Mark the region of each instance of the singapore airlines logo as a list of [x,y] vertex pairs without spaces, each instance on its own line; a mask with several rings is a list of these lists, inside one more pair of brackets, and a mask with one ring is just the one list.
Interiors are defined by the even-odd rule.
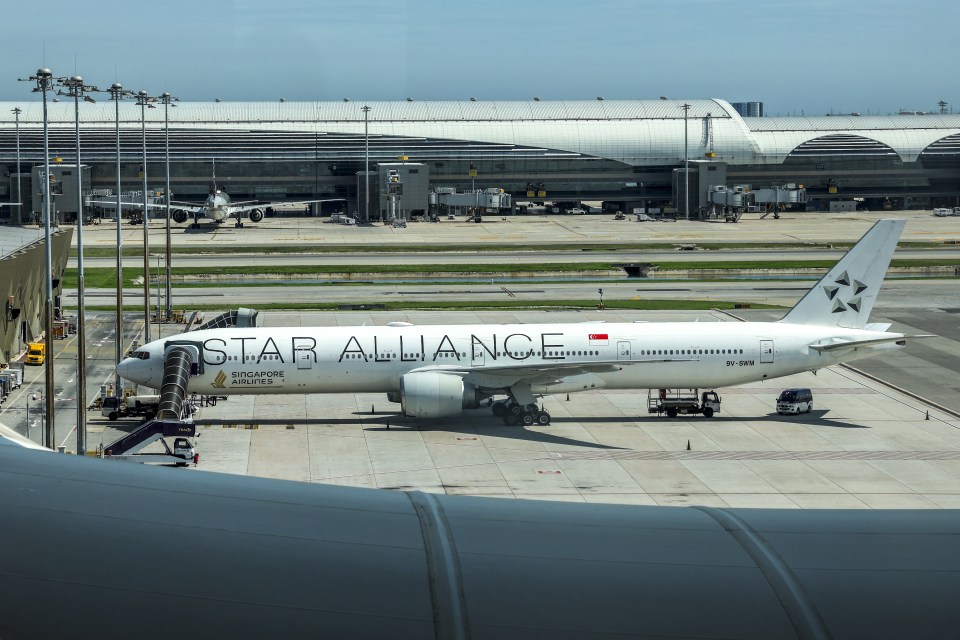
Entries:
[[215,388],[220,388],[220,389],[224,388],[224,384],[227,377],[225,373],[221,370],[216,376],[212,385]]
[[[859,313],[862,307],[862,299],[860,294],[869,288],[866,284],[850,277],[848,273],[845,271],[835,280],[833,285],[824,285],[823,289],[829,299],[833,301],[832,313],[841,313],[850,309]],[[842,300],[846,297],[846,301]]]

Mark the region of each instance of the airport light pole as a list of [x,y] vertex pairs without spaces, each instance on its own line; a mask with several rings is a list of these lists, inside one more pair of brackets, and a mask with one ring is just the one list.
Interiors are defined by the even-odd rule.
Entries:
[[[121,158],[119,103],[125,97],[132,96],[132,92],[123,89],[121,84],[115,82],[109,90],[111,99],[115,101],[116,149],[116,240],[117,247],[116,270],[116,343],[115,354],[116,366],[120,363],[123,357],[123,311],[122,224],[121,169]],[[115,370],[115,395],[119,398],[123,398],[123,380]]]
[[688,222],[690,217],[689,208],[689,170],[688,147],[688,112],[692,105],[685,103],[680,107],[684,113],[684,200],[685,218]]
[[143,164],[142,176],[143,212],[143,276],[144,298],[144,344],[151,342],[150,312],[149,231],[149,217],[147,177],[147,156],[145,122],[145,114],[146,108],[155,108],[152,104],[156,99],[148,95],[146,91],[141,90],[136,94],[137,104],[141,109],[142,156]]
[[[16,225],[22,224],[22,208],[21,172],[20,137],[19,126],[21,110],[18,106],[11,110],[15,117],[16,143],[17,198],[17,203],[15,208],[16,212]],[[20,335],[18,331],[18,336]]]
[[365,197],[364,213],[365,223],[370,224],[369,205],[369,137],[368,128],[370,107],[365,104],[362,108],[364,115],[364,131],[365,153],[365,169],[364,173],[365,183]]
[[[164,107],[165,157],[165,274],[165,292],[166,298],[165,317],[168,321],[172,316],[171,264],[171,190],[170,167],[169,132],[169,108],[177,106],[172,102],[179,99],[171,96],[168,92],[164,92],[159,98]],[[160,311],[158,306],[158,324],[160,316]]]
[[43,444],[50,449],[54,449],[54,375],[52,346],[53,324],[53,283],[50,184],[49,130],[48,121],[47,92],[54,90],[52,71],[48,68],[39,68],[35,76],[19,80],[36,82],[32,92],[42,93],[43,112],[44,175],[42,180],[45,248],[45,272],[46,295],[44,317],[44,330],[47,349],[45,360],[45,408],[46,418],[43,434]]
[[73,97],[75,102],[75,130],[77,186],[77,210],[78,282],[77,286],[78,304],[77,327],[77,450],[76,455],[85,455],[86,449],[86,364],[85,341],[84,258],[83,229],[83,192],[80,147],[79,106],[80,99],[91,103],[96,102],[85,92],[98,91],[97,87],[85,85],[82,77],[77,75],[68,79],[62,78],[57,79],[57,83],[66,88],[66,92],[58,90],[58,94]]
[[159,321],[161,310],[161,297],[160,268],[160,262],[163,257],[161,253],[156,255],[157,263],[157,302],[158,332],[158,336],[159,338],[160,330]]

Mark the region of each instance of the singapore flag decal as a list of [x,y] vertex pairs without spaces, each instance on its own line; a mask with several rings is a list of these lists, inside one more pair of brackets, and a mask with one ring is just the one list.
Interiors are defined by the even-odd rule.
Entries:
[[590,346],[603,346],[608,345],[608,333],[593,333],[588,335],[589,343]]

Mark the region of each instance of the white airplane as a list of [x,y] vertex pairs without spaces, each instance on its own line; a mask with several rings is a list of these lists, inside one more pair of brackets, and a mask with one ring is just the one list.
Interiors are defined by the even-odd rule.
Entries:
[[[235,227],[243,227],[244,217],[255,223],[263,220],[265,208],[281,205],[302,205],[322,202],[343,201],[343,198],[273,202],[248,201],[233,203],[229,195],[218,187],[214,170],[208,197],[202,205],[180,202],[170,202],[171,214],[174,221],[179,224],[186,222],[192,215],[194,228],[198,225],[201,218],[207,218],[218,225],[231,218],[236,220]],[[140,202],[121,201],[121,206],[125,208],[142,209],[144,203]],[[92,202],[101,206],[116,207],[116,201],[107,199]],[[154,209],[166,209],[166,204],[148,204],[147,206]]]
[[221,224],[229,218],[235,218],[237,227],[243,227],[242,219],[246,216],[252,223],[260,222],[264,216],[264,209],[270,207],[282,204],[291,205],[302,205],[321,202],[340,201],[344,199],[321,199],[263,203],[258,201],[251,201],[232,203],[229,195],[217,186],[216,179],[214,174],[209,194],[203,205],[195,206],[184,203],[171,203],[172,215],[175,222],[182,223],[187,220],[188,214],[192,214],[194,228],[202,217],[208,218],[216,224]]
[[161,388],[166,351],[178,345],[189,350],[198,374],[188,380],[189,391],[210,394],[251,394],[383,392],[409,417],[434,418],[457,416],[488,398],[508,396],[491,407],[508,424],[550,424],[550,415],[537,407],[536,396],[600,389],[714,388],[771,379],[821,368],[903,346],[909,336],[888,332],[889,324],[868,324],[868,319],[905,222],[901,220],[881,220],[779,321],[734,323],[612,323],[413,326],[407,323],[391,323],[384,327],[230,328],[201,330],[147,343],[117,366],[122,378],[153,388]]

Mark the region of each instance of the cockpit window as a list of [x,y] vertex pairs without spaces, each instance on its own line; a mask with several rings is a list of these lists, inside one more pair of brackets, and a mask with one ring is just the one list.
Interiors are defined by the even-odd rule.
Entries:
[[150,356],[149,352],[145,351],[141,351],[139,350],[134,352],[133,356],[138,359],[143,360],[147,360]]

